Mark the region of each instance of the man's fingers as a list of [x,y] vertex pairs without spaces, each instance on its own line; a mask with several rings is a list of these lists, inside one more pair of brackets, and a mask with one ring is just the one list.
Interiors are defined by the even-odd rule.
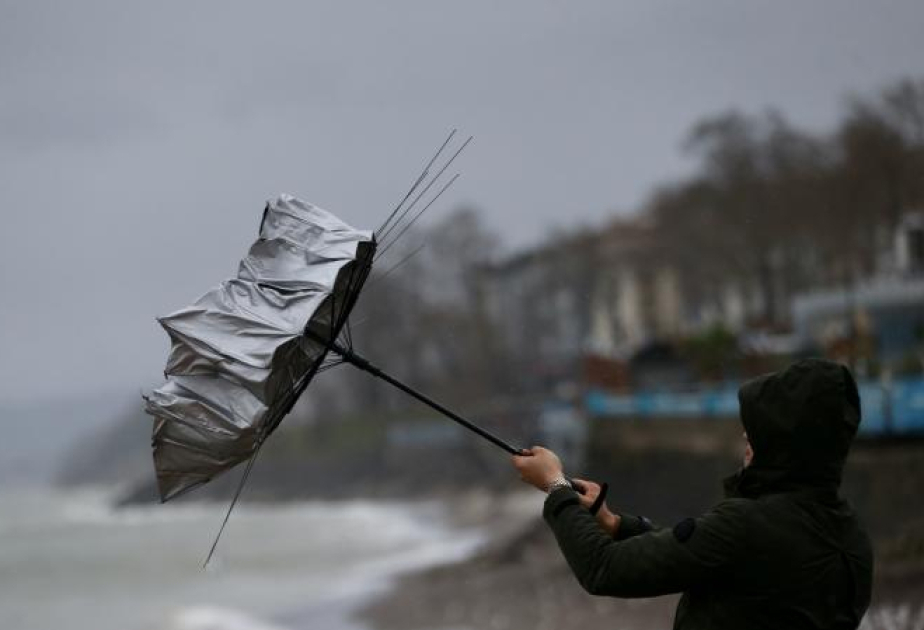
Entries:
[[578,494],[578,500],[581,506],[589,509],[593,505],[594,499],[585,494]]
[[600,487],[597,483],[590,481],[578,478],[571,478],[572,482],[581,487],[586,493],[590,493],[595,494],[599,492]]
[[579,494],[578,498],[582,506],[589,508],[593,505],[600,492],[600,486],[596,483],[576,478],[572,478],[571,481],[577,487],[576,489]]

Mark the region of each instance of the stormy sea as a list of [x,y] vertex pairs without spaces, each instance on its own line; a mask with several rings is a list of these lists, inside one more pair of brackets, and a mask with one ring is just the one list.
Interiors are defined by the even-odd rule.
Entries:
[[453,527],[439,502],[366,501],[318,501],[238,505],[209,568],[201,567],[227,506],[215,502],[112,508],[110,492],[90,489],[63,492],[47,488],[0,490],[0,628],[7,630],[294,630],[306,629],[357,630],[367,627],[350,615],[352,610],[385,589],[396,574],[470,556],[485,537],[479,529]]

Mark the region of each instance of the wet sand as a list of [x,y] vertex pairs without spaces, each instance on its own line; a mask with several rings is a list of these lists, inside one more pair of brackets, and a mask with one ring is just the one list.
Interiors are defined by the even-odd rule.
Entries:
[[[551,532],[540,517],[544,495],[528,491],[500,500],[506,506],[479,525],[496,532],[491,541],[469,559],[399,576],[388,591],[356,610],[356,618],[379,630],[510,629],[516,628],[549,629],[585,628],[601,622],[628,630],[645,630],[670,627],[677,596],[641,600],[622,600],[592,597],[585,593],[571,573],[560,553]],[[468,512],[466,518],[474,522],[478,516]]]
[[[507,629],[564,630],[608,627],[629,630],[650,630],[671,628],[678,596],[631,600],[590,596],[580,587],[558,550],[554,538],[540,516],[543,495],[523,495],[511,500],[505,510],[478,523],[478,513],[467,513],[470,524],[497,529],[490,542],[468,559],[399,576],[388,590],[357,609],[354,617],[376,630],[416,630]],[[865,630],[924,630],[924,530],[910,525],[903,535],[881,543],[872,606],[861,628]]]

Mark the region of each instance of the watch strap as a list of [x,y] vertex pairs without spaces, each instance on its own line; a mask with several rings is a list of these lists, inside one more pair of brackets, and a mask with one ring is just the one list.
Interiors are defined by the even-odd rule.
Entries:
[[572,487],[571,483],[562,475],[560,475],[552,480],[549,484],[546,489],[547,493],[550,493],[559,488],[567,488],[571,489]]

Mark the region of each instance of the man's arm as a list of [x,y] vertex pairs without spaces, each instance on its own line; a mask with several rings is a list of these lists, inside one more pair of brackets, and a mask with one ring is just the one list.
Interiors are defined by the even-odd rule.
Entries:
[[574,477],[573,481],[577,486],[581,494],[578,497],[580,504],[590,510],[599,503],[595,517],[596,521],[603,531],[617,540],[623,540],[658,528],[649,520],[645,517],[610,511],[605,501],[601,501],[598,499],[603,489],[598,483]]
[[618,528],[616,529],[613,537],[617,540],[624,540],[632,537],[661,529],[645,517],[621,513],[616,513],[618,520]]
[[[719,571],[728,576],[743,559],[746,524],[746,500],[725,501],[700,518],[683,520],[677,527],[622,537],[635,532],[617,530],[617,540],[604,532],[591,514],[582,506],[576,493],[564,488],[553,491],[546,499],[543,516],[552,529],[564,556],[581,585],[592,594],[625,597],[647,597],[683,591],[714,579]],[[620,523],[620,530],[631,522]]]

